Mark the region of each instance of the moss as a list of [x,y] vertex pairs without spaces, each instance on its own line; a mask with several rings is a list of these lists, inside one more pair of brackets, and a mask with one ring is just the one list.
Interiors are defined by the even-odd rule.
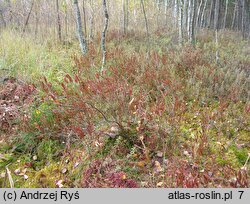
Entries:
[[223,166],[229,163],[228,162],[228,161],[224,159],[221,155],[218,155],[216,159],[216,161],[219,165]]
[[60,172],[60,165],[57,163],[53,163],[39,171],[34,173],[23,185],[24,188],[53,188],[57,187],[56,184],[57,181],[62,179],[62,176]]
[[239,164],[239,165],[243,166],[245,163],[248,157],[248,149],[246,148],[240,147],[242,148],[238,148],[234,145],[232,146],[231,146],[229,151],[231,150],[237,159],[237,160]]

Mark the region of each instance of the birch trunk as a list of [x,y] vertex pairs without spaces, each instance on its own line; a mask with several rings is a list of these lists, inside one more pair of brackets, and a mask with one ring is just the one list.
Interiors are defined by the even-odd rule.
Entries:
[[102,54],[102,71],[103,71],[106,64],[106,35],[108,27],[109,21],[109,17],[107,7],[106,0],[103,0],[102,4],[103,8],[104,18],[104,28],[102,32],[101,42]]
[[200,27],[200,15],[201,9],[203,2],[203,0],[201,0],[199,5],[197,14],[196,23],[196,27]]
[[78,3],[78,0],[74,0],[74,10],[76,18],[77,28],[77,32],[79,40],[81,51],[83,55],[86,55],[87,53],[87,47],[86,42],[84,38],[84,35],[82,29],[82,24],[80,11]]
[[204,19],[206,9],[207,5],[207,0],[205,0],[205,2],[202,13],[201,18],[201,26],[204,27],[205,26]]
[[192,44],[195,45],[195,26],[196,12],[195,13],[196,9],[196,0],[193,0],[192,5],[192,18],[191,23],[192,21],[191,28],[191,32],[190,39]]

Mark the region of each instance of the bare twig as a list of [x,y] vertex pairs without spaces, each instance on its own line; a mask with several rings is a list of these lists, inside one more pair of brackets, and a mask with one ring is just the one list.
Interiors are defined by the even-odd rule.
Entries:
[[[124,129],[122,125],[123,124],[121,124],[118,122],[113,120],[109,120],[103,111],[102,111],[96,107],[92,104],[88,102],[85,102],[85,104],[86,104],[91,107],[91,108],[95,110],[102,115],[102,116],[106,122],[110,123],[114,123],[118,125],[120,127],[118,128]],[[83,109],[75,107],[70,105],[66,105],[60,104],[61,107],[68,107],[75,110],[80,111],[84,111]]]

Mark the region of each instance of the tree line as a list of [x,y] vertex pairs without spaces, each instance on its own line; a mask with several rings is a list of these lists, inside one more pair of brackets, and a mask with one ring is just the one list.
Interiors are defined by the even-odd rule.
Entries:
[[0,0],[0,30],[7,28],[17,29],[23,33],[32,33],[36,36],[42,37],[42,39],[53,36],[60,42],[65,43],[70,39],[77,36],[79,40],[81,49],[83,54],[87,54],[87,43],[91,41],[96,37],[101,36],[101,47],[103,51],[103,64],[105,64],[105,41],[107,30],[115,30],[124,35],[132,33],[145,33],[148,40],[151,33],[161,31],[161,33],[172,31],[178,31],[178,41],[180,45],[187,41],[195,45],[196,35],[201,29],[210,29],[215,31],[216,36],[219,30],[229,30],[241,33],[244,38],[249,38],[250,28],[250,0],[24,0],[20,1],[12,0]]

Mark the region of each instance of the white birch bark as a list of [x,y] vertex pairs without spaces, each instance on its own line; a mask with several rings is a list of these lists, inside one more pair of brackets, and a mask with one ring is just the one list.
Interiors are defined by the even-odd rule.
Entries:
[[192,9],[191,18],[191,30],[190,37],[190,41],[194,46],[195,42],[195,16],[196,18],[195,14],[196,4],[196,0],[193,0],[192,3],[192,7],[191,11]]
[[107,7],[106,0],[103,0],[102,4],[103,8],[104,18],[104,28],[102,34],[101,40],[102,56],[102,70],[103,70],[106,64],[106,35],[108,27],[109,21],[109,17]]
[[203,2],[203,0],[201,0],[198,8],[196,20],[196,27],[200,27],[200,23],[199,25],[200,21],[200,15],[201,9]]
[[78,0],[74,0],[74,10],[76,18],[77,28],[77,32],[79,40],[81,50],[84,56],[85,55],[87,54],[87,48],[86,41],[85,41],[82,29],[82,24],[80,11],[78,3]]
[[201,24],[200,22],[201,27],[205,27],[205,22],[204,24],[205,17],[205,13],[207,5],[207,2],[209,1],[205,0],[204,6],[203,9],[201,16]]

